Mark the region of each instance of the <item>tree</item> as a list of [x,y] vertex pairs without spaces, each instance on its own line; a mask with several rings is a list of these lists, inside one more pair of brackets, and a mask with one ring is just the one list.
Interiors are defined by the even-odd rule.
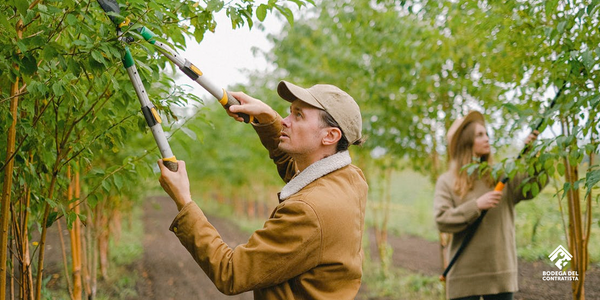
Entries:
[[[89,218],[94,207],[114,207],[115,203],[127,208],[126,202],[136,198],[136,187],[143,186],[143,178],[153,173],[148,164],[156,163],[150,156],[156,153],[139,112],[136,96],[121,64],[123,44],[116,38],[114,27],[96,1],[84,0],[51,1],[27,0],[8,0],[0,3],[0,79],[0,139],[8,141],[2,152],[6,158],[1,164],[3,191],[1,200],[0,263],[0,299],[6,299],[6,276],[17,276],[14,268],[8,269],[9,228],[17,243],[12,252],[21,266],[20,297],[26,299],[41,299],[46,229],[60,219],[66,219],[69,229],[75,221]],[[249,0],[231,2],[219,1],[150,1],[133,0],[121,4],[122,13],[136,23],[146,26],[179,49],[185,48],[185,36],[193,35],[199,43],[205,32],[215,28],[214,14],[225,10],[234,28],[245,25],[252,26],[255,19],[264,20],[268,13],[277,11],[292,21],[293,16],[285,1],[272,1],[258,5]],[[149,45],[136,41],[131,47],[142,79],[147,85],[151,99],[162,99],[154,104],[170,119],[178,118],[171,107],[199,100],[177,86],[164,72],[171,67],[166,59],[157,55]],[[83,194],[70,200],[65,196],[72,179],[66,174],[69,167],[80,172]],[[107,201],[104,194],[118,193],[121,198],[110,206],[97,206]],[[37,228],[41,233],[40,240],[33,243],[28,232]],[[313,3],[309,0],[293,0],[298,7]],[[81,214],[75,210],[82,206],[86,208]],[[38,247],[29,252],[30,244]]]
[[[512,176],[517,172],[544,173],[552,177],[565,176],[561,193],[569,203],[569,246],[575,257],[571,267],[581,273],[580,281],[572,283],[574,299],[582,299],[587,259],[587,243],[590,234],[592,203],[600,173],[594,157],[598,152],[598,74],[599,38],[597,33],[598,7],[596,1],[510,1],[501,3],[469,0],[453,1],[350,1],[339,0],[321,2],[292,27],[288,26],[279,35],[270,38],[276,46],[268,57],[289,80],[307,85],[323,81],[337,85],[356,98],[363,112],[364,128],[369,138],[364,148],[375,158],[387,153],[398,159],[408,159],[414,168],[428,174],[433,181],[444,167],[445,133],[451,121],[473,109],[478,109],[490,118],[490,132],[499,148],[512,144],[516,134],[542,120],[542,130],[549,128],[522,163],[506,157],[494,167],[494,173]],[[540,186],[528,181],[523,189],[538,194]],[[548,110],[548,103],[556,97],[558,103]],[[580,176],[579,168],[585,168],[585,176]],[[556,127],[561,133],[554,134]]]

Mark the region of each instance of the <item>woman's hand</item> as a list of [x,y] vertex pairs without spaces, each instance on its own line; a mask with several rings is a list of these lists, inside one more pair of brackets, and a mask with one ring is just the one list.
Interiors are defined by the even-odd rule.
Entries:
[[479,210],[487,210],[496,207],[500,201],[502,193],[503,192],[497,191],[491,191],[481,196],[476,200],[477,206]]
[[539,136],[539,132],[538,130],[534,130],[533,132],[528,135],[528,136],[524,141],[524,142],[526,145],[530,145],[533,141],[537,140],[538,134]]

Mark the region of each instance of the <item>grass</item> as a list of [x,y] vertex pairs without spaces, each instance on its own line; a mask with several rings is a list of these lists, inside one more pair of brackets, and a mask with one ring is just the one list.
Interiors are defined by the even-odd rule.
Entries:
[[[566,226],[568,223],[566,199],[559,199],[555,194],[556,189],[551,186],[547,186],[539,196],[532,201],[524,201],[517,206],[517,216],[515,220],[515,224],[517,229],[517,249],[519,257],[523,258],[530,261],[539,260],[547,260],[547,255],[559,245],[567,246],[567,240],[560,207],[563,209],[565,214],[564,221]],[[599,207],[598,203],[593,203],[592,213],[593,212],[590,241],[588,247],[591,262],[598,264],[600,261],[600,227],[598,223],[600,216]]]
[[[141,217],[142,213],[141,207],[133,210],[131,226],[125,225],[128,223],[123,220],[123,224],[120,241],[116,242],[111,239],[110,244],[108,278],[104,279],[98,278],[97,294],[94,299],[101,300],[109,299],[114,300],[119,300],[140,299],[136,291],[136,282],[141,279],[141,275],[136,273],[135,268],[131,267],[134,263],[142,258],[143,252],[143,226]],[[45,288],[43,294],[44,299],[70,299],[64,278],[48,289]]]
[[[399,236],[404,235],[412,235],[421,237],[431,241],[437,241],[438,237],[438,232],[433,217],[433,194],[434,186],[425,176],[410,170],[403,170],[405,171],[392,173],[391,186],[391,203],[389,209],[388,229],[392,233]],[[367,213],[365,222],[367,227],[373,227],[376,223],[381,221],[384,210],[381,195],[380,183],[375,177],[369,180],[370,188],[370,193],[368,201]]]
[[[445,299],[445,290],[443,285],[436,276],[426,276],[400,268],[384,268],[381,263],[375,261],[370,258],[369,247],[364,247],[365,251],[365,259],[363,263],[363,283],[366,287],[357,297],[358,300],[371,299],[403,299],[428,300]],[[387,259],[389,261],[392,253],[391,250]]]
[[[427,177],[410,170],[392,173],[391,186],[391,203],[387,209],[383,206],[381,184],[374,178],[370,178],[370,192],[365,223],[367,227],[372,227],[381,222],[384,213],[389,211],[388,230],[393,235],[413,235],[432,241],[438,241],[438,233],[433,216],[433,202],[434,186]],[[524,201],[517,205],[515,222],[516,230],[517,249],[519,257],[529,261],[547,261],[547,255],[560,244],[566,247],[565,232],[558,199],[555,195],[556,188],[549,185],[533,201]],[[363,267],[363,282],[367,288],[356,299],[444,299],[444,287],[436,276],[424,276],[404,269],[392,267],[385,269],[378,260],[371,260],[369,253],[365,253],[365,259]],[[215,200],[205,200],[200,205],[207,213],[230,219],[246,232],[251,233],[262,226],[265,220],[261,218],[253,219],[237,216],[230,205],[219,205]],[[593,203],[594,213],[591,238],[589,246],[590,258],[593,263],[600,263],[600,233],[598,203]],[[566,211],[566,205],[562,199],[562,207]]]

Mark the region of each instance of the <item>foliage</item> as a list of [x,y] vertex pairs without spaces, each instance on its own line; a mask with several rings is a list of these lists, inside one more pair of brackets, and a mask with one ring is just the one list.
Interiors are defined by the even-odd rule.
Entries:
[[538,195],[548,180],[563,177],[556,196],[566,198],[564,219],[570,230],[567,234],[571,251],[575,253],[576,269],[584,273],[587,260],[587,243],[591,229],[593,201],[597,201],[599,170],[595,158],[600,150],[598,115],[600,98],[597,94],[600,83],[598,64],[600,37],[597,32],[599,1],[511,1],[499,2],[466,0],[450,1],[335,0],[321,2],[293,26],[286,26],[282,33],[271,37],[275,49],[266,57],[277,65],[277,74],[293,82],[308,86],[321,82],[334,84],[353,95],[361,107],[365,134],[369,137],[360,156],[364,166],[371,166],[370,159],[380,161],[375,168],[399,167],[395,160],[408,159],[411,167],[428,175],[433,182],[444,168],[445,134],[452,121],[474,109],[482,111],[488,121],[488,130],[499,153],[508,153],[505,147],[522,148],[514,138],[540,125],[541,137],[520,160],[514,159],[519,149],[499,158],[500,163],[493,166],[493,174],[512,177],[521,172],[539,178],[539,183],[531,179],[524,182],[523,191]]
[[[136,95],[121,61],[124,43],[116,37],[114,26],[95,0],[38,1],[11,0],[0,3],[0,76],[0,139],[9,142],[0,151],[7,158],[0,163],[0,169],[14,179],[0,205],[8,211],[9,204],[15,212],[11,220],[21,228],[41,230],[40,251],[34,251],[38,264],[43,264],[45,231],[59,218],[66,218],[69,228],[75,219],[92,222],[91,210],[102,202],[102,208],[127,211],[146,189],[144,179],[153,175],[157,151],[141,116]],[[280,13],[292,22],[293,16],[289,4],[301,7],[311,4],[312,0],[270,1],[260,4],[247,0],[227,2],[218,0],[194,1],[152,1],[131,0],[120,3],[121,16],[110,15],[121,19],[130,18],[134,27],[145,26],[179,50],[185,47],[186,36],[193,35],[199,43],[207,30],[214,30],[217,25],[214,18],[215,13],[225,12],[231,21],[231,27],[252,26],[257,18],[261,21],[270,13]],[[203,101],[176,85],[170,74],[171,64],[148,44],[143,43],[134,32],[126,32],[135,39],[130,46],[138,71],[150,97],[169,122],[184,118],[173,108]],[[65,194],[72,181],[65,175],[68,166],[81,175],[83,192],[80,198],[70,200]],[[36,298],[40,298],[42,274],[39,267]],[[79,215],[71,209],[75,206],[88,207]],[[18,239],[29,242],[28,233],[22,232]],[[9,106],[12,102],[19,107],[17,112],[11,112]],[[15,133],[17,141],[11,141],[8,133]],[[7,248],[3,237],[1,248]],[[182,131],[194,132],[183,126]],[[173,130],[181,126],[175,122]],[[21,258],[31,253],[20,253]]]

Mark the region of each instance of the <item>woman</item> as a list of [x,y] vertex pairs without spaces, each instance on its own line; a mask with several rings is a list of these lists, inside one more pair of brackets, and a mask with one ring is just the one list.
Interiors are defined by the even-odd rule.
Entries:
[[[513,299],[513,293],[518,290],[518,278],[514,220],[515,212],[515,205],[522,200],[532,199],[531,195],[523,196],[520,184],[527,177],[519,174],[509,181],[503,191],[494,191],[495,181],[489,171],[476,171],[469,175],[464,165],[487,162],[488,166],[492,165],[491,151],[483,115],[473,110],[463,118],[455,121],[450,128],[447,135],[450,164],[449,170],[438,178],[435,191],[434,202],[435,217],[438,228],[443,232],[454,233],[450,249],[450,258],[454,255],[461,244],[470,225],[475,222],[484,210],[489,210],[474,235],[447,276],[447,298],[452,299],[468,300],[489,299],[500,300]],[[536,139],[538,132],[534,131],[526,140],[526,145]]]

